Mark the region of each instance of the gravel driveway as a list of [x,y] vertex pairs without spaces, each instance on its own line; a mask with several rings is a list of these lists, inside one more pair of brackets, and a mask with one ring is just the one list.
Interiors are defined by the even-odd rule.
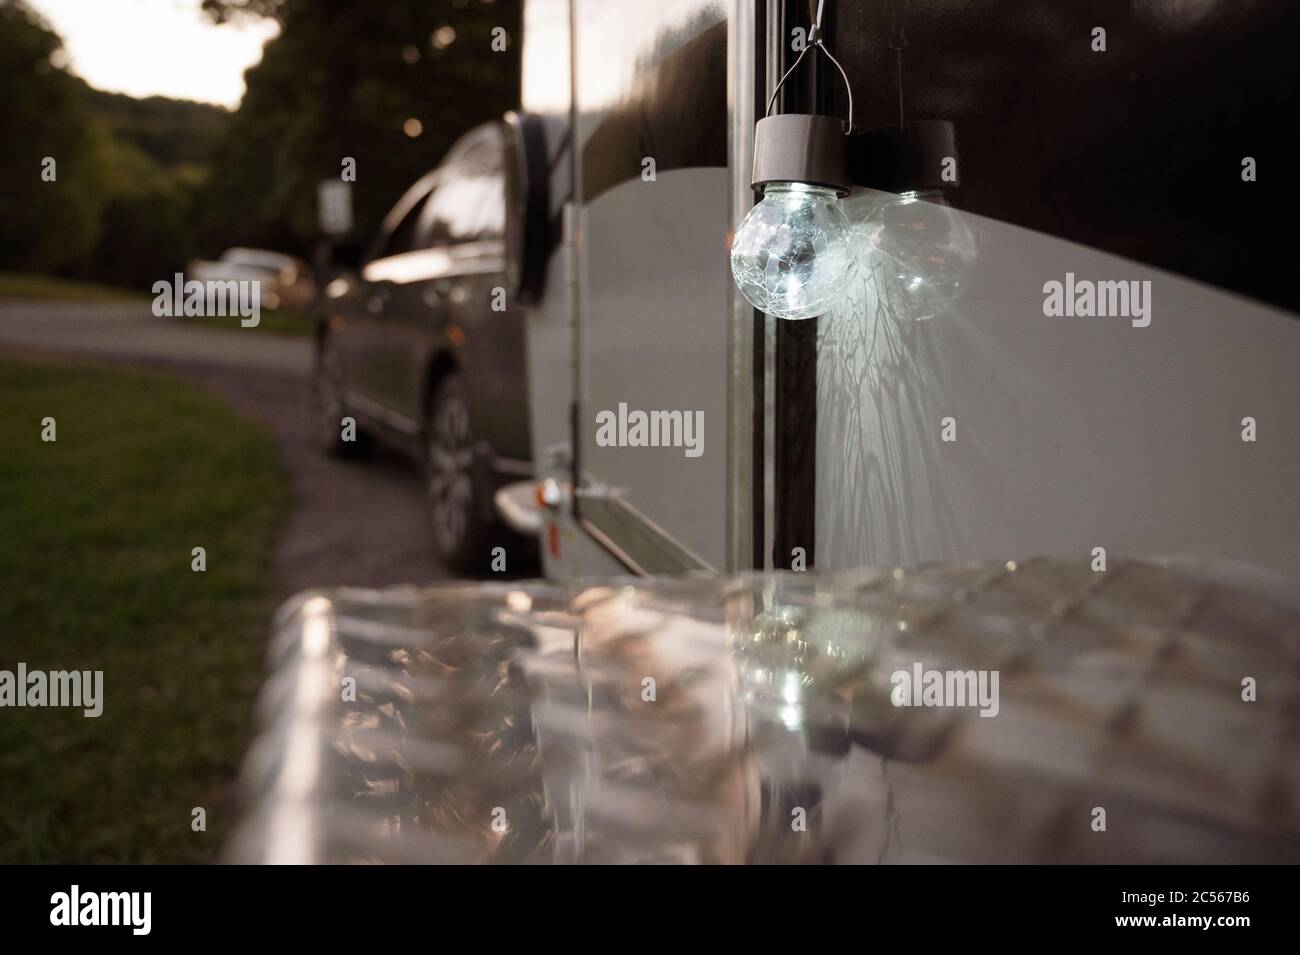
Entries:
[[226,399],[234,408],[269,427],[278,439],[281,457],[291,481],[296,503],[277,548],[276,567],[282,592],[286,595],[312,586],[347,584],[365,586],[427,582],[449,576],[434,558],[421,484],[414,467],[406,459],[382,452],[364,460],[346,461],[329,458],[315,449],[311,432],[309,387],[311,340],[277,335],[250,329],[212,330],[179,325],[173,320],[152,317],[147,301],[138,304],[0,303],[0,353],[37,357],[80,356],[111,364],[165,369],[190,378]]

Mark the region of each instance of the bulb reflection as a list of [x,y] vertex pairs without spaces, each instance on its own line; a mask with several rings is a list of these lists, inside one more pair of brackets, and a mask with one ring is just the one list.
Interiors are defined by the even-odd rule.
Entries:
[[968,221],[958,210],[951,209],[942,193],[934,192],[906,192],[878,204],[856,228],[858,245],[877,280],[879,296],[890,312],[902,320],[919,321],[946,314],[964,293],[977,256],[977,239]]
[[823,709],[834,708],[834,690],[861,672],[874,644],[871,634],[864,631],[863,619],[831,609],[780,602],[780,595],[771,595],[766,608],[747,620],[732,620],[731,629],[732,658],[738,674],[745,704],[792,730],[799,729],[811,718],[816,722]]

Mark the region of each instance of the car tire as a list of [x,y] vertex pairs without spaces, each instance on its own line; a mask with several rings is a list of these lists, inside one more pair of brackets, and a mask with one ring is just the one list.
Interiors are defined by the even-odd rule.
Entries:
[[501,526],[492,518],[485,518],[484,514],[492,514],[490,498],[493,489],[475,473],[475,441],[466,383],[458,372],[444,374],[435,384],[428,400],[423,430],[423,460],[430,524],[437,556],[447,567],[463,573],[478,573],[489,569],[493,541],[504,543]]
[[353,440],[344,440],[343,419],[349,415],[345,397],[342,360],[338,349],[329,337],[325,337],[317,350],[313,381],[313,428],[317,445],[326,453],[338,457],[361,457],[371,450],[371,437],[354,424],[355,432]]

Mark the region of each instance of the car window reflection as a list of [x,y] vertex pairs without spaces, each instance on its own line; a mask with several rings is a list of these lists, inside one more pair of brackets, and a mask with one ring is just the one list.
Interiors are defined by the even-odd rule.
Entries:
[[422,248],[461,242],[499,239],[504,235],[505,215],[504,182],[498,171],[486,171],[468,175],[450,175],[437,187],[421,211],[415,234],[414,248]]

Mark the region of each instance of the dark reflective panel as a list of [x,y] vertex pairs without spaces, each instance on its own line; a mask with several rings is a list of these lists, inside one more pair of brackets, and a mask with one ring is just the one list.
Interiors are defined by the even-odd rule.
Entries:
[[[1298,111],[1294,40],[1300,33],[1300,5],[1290,0],[1068,0],[888,0],[869,4],[826,3],[826,36],[855,89],[856,127],[870,129],[920,119],[951,120],[958,131],[961,185],[954,204],[964,210],[1037,230],[1300,311],[1300,293],[1291,277],[1294,242],[1286,240],[1300,210],[1288,175],[1292,119]],[[819,63],[824,112],[844,115],[844,93],[831,67]],[[1256,159],[1260,173],[1252,183],[1242,179],[1244,157]],[[798,23],[807,24],[806,4],[792,3]]]

